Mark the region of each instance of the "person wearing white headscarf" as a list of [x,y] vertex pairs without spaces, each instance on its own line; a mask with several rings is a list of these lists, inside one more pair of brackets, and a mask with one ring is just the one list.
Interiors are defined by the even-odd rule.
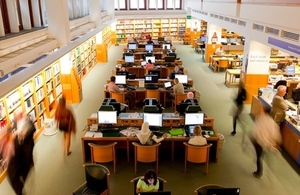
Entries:
[[141,129],[137,134],[137,136],[141,144],[146,145],[152,145],[154,144],[153,141],[156,143],[158,143],[165,139],[166,138],[166,134],[164,134],[161,138],[157,138],[157,136],[152,133],[154,132],[151,132],[149,128],[149,124],[148,122],[144,122],[142,125]]

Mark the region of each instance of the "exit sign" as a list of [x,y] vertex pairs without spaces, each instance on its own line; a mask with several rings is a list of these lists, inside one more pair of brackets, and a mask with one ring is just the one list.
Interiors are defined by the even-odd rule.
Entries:
[[191,19],[191,15],[187,15],[187,19]]

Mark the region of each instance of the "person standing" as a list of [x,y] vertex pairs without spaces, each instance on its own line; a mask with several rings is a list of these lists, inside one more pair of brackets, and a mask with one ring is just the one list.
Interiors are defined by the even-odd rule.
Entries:
[[288,104],[287,103],[284,99],[284,95],[285,97],[287,87],[283,85],[279,85],[277,88],[277,92],[275,96],[274,96],[271,104],[272,104],[271,112],[270,113],[275,122],[280,126],[280,125],[284,120],[286,116],[286,112],[288,108]]
[[240,82],[238,92],[238,94],[235,100],[234,101],[233,119],[233,130],[230,134],[234,136],[236,134],[236,130],[237,120],[239,120],[239,117],[242,112],[244,107],[243,102],[244,101],[246,100],[246,91],[244,87],[244,83],[242,82]]
[[66,99],[63,97],[62,96],[59,100],[57,109],[55,113],[55,119],[57,122],[57,127],[59,130],[63,132],[64,142],[64,151],[68,157],[71,153],[70,149],[71,141],[71,133],[76,133],[76,125],[74,116],[72,112],[67,108],[66,103]]
[[259,178],[262,176],[263,172],[263,167],[262,162],[263,152],[264,150],[271,151],[278,150],[282,140],[280,132],[279,127],[269,115],[268,116],[267,109],[262,105],[261,104],[261,109],[258,115],[256,116],[255,121],[254,127],[250,132],[249,137],[255,149],[256,155],[256,163],[257,169],[252,173],[255,177]]

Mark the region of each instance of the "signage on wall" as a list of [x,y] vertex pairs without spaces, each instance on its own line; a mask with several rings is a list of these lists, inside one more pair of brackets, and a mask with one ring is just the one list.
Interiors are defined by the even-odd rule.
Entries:
[[191,19],[191,15],[187,15],[187,19]]
[[294,53],[300,55],[300,46],[289,43],[273,38],[269,37],[268,39],[268,43],[281,48]]

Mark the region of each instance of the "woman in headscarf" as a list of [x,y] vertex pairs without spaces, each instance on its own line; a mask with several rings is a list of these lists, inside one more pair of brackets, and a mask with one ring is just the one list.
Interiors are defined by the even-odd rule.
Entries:
[[149,124],[148,122],[144,122],[142,125],[141,129],[138,133],[137,136],[141,144],[146,145],[152,145],[154,144],[153,141],[156,143],[162,142],[161,141],[168,136],[165,133],[161,138],[157,138],[157,136],[153,134],[152,130],[151,132],[149,128]]

